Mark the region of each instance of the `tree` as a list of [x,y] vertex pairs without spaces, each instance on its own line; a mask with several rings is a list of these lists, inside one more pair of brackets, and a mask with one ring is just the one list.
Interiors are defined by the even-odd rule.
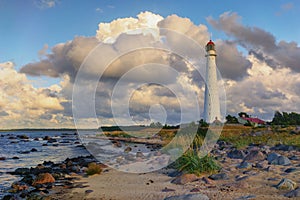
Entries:
[[245,117],[249,118],[250,116],[245,112],[241,112],[237,114],[240,116],[238,117]]
[[230,123],[233,124],[238,123],[238,119],[234,116],[228,115],[226,117],[226,123]]
[[285,112],[279,113],[281,112],[277,111],[274,114],[274,115],[273,119],[271,123],[274,125],[300,125],[300,114],[293,112],[289,113]]

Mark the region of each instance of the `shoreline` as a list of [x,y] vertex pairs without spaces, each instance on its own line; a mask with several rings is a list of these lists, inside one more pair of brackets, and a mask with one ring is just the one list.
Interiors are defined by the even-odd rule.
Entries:
[[[33,199],[37,196],[43,199],[62,199],[81,200],[85,199],[94,200],[100,199],[105,200],[111,199],[118,200],[129,199],[134,200],[145,199],[150,200],[165,199],[180,195],[184,195],[178,199],[191,195],[202,195],[210,199],[282,199],[299,199],[300,191],[299,187],[300,183],[299,177],[300,173],[300,153],[299,149],[294,149],[290,146],[281,145],[277,145],[273,147],[261,146],[249,146],[243,150],[232,149],[232,147],[229,143],[220,142],[217,149],[212,152],[218,158],[222,168],[214,178],[208,174],[204,174],[198,177],[196,175],[179,173],[178,171],[169,167],[153,172],[136,174],[121,172],[103,165],[98,162],[91,156],[79,157],[66,160],[60,163],[45,162],[34,168],[28,169],[20,169],[14,171],[23,176],[23,183],[15,184],[14,188],[21,189],[16,193],[10,195],[13,195],[2,199],[12,199],[16,196],[21,196]],[[51,173],[55,180],[54,182],[37,185],[33,188],[31,183],[35,181],[32,175],[36,176],[41,173]],[[92,162],[97,162],[103,170],[99,175],[86,176],[85,172],[88,164]],[[268,157],[272,154],[277,154],[289,158],[289,164],[280,163],[274,164],[268,163]],[[286,189],[279,189],[278,183],[286,179],[296,182],[294,188]],[[242,150],[246,153],[245,158],[237,158]],[[249,165],[242,164],[248,163]]]

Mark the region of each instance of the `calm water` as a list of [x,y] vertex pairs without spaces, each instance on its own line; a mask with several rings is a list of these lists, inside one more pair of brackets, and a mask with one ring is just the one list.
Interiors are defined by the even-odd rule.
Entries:
[[[17,168],[24,167],[34,167],[38,164],[48,161],[59,162],[65,160],[66,158],[70,158],[89,155],[88,151],[84,148],[79,146],[78,142],[78,138],[74,131],[9,131],[5,132],[0,132],[0,157],[5,157],[5,160],[0,160],[0,200],[4,194],[4,190],[9,187],[15,181],[20,178],[6,173],[6,172],[13,171]],[[48,142],[41,138],[48,136],[57,140],[53,143],[48,143],[48,146],[41,146]],[[19,135],[25,135],[29,137],[29,139],[21,139],[17,137]],[[38,152],[30,152],[34,147]],[[16,156],[20,159],[11,159]],[[38,138],[38,140],[34,139]]]

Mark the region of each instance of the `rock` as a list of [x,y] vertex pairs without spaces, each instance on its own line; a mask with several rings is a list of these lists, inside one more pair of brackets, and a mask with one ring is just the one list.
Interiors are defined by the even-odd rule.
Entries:
[[4,200],[11,200],[15,199],[13,195],[6,195],[1,199]]
[[85,193],[88,194],[93,192],[93,190],[86,190]]
[[294,190],[296,188],[297,184],[293,181],[289,179],[285,178],[281,180],[276,186],[277,189],[282,190]]
[[211,179],[214,180],[225,180],[229,179],[228,175],[225,173],[220,173],[218,174],[214,174],[208,177]]
[[27,184],[19,182],[16,182],[11,185],[11,186],[15,192],[26,190],[30,187],[27,185]]
[[262,161],[255,164],[255,167],[261,169],[267,168],[268,166],[268,161],[266,160],[264,161]]
[[175,178],[172,182],[171,180],[171,183],[176,184],[184,185],[184,184],[198,180],[199,180],[199,177],[194,174],[184,174],[180,176]]
[[34,181],[32,185],[34,186],[38,184],[53,183],[55,182],[55,180],[53,176],[49,173],[42,173],[38,175]]
[[33,148],[32,147],[31,152],[37,152],[37,149]]
[[118,141],[113,141],[113,145],[114,147],[118,147],[118,148],[122,147],[122,143]]
[[17,137],[21,139],[28,139],[30,138],[26,135],[18,135]]
[[246,155],[244,152],[245,151],[235,149],[235,150],[230,151],[227,155],[227,157],[231,158],[232,159],[244,159]]
[[42,139],[44,140],[48,140],[48,141],[52,138],[50,136],[46,136]]
[[131,147],[126,147],[124,150],[125,153],[127,153],[133,150],[132,149]]
[[208,184],[213,185],[214,183],[211,179],[204,177],[201,179],[205,184]]
[[200,192],[200,189],[198,188],[194,188],[189,191],[191,192]]
[[273,152],[273,153],[268,154],[267,159],[267,160],[269,163],[269,164],[274,160],[278,158],[278,157],[282,155]]
[[16,160],[17,159],[19,159],[19,157],[15,156],[13,157],[11,158]]
[[294,155],[289,158],[291,160],[299,161],[300,160],[298,156]]
[[6,160],[6,157],[0,157],[0,161]]
[[181,195],[168,197],[163,200],[209,200],[208,196],[207,196],[203,194],[197,193],[199,194],[193,194]]
[[172,192],[176,190],[174,189],[173,189],[165,187],[166,188],[162,189],[162,192]]
[[13,174],[18,175],[25,175],[30,173],[30,169],[28,168],[17,168],[13,173]]
[[251,169],[252,168],[252,164],[248,162],[244,161],[240,163],[237,167],[239,169]]
[[261,151],[257,150],[254,150],[250,151],[248,155],[244,158],[244,161],[251,161],[249,162],[261,161],[265,160],[265,156]]
[[138,151],[136,154],[136,157],[139,158],[139,157],[142,158],[144,157],[144,154],[142,152]]
[[286,197],[291,198],[296,197],[300,197],[300,188],[293,190],[283,195]]
[[284,166],[292,164],[291,163],[291,162],[287,157],[283,156],[280,156],[278,157],[271,162],[270,163],[270,164],[279,165],[283,165]]
[[283,172],[290,173],[291,173],[295,172],[300,171],[300,169],[298,168],[297,168],[292,167],[287,169]]
[[249,178],[249,176],[240,176],[236,177],[236,180],[234,181],[241,181],[245,180]]
[[243,200],[254,199],[257,197],[254,195],[248,195],[246,196],[242,196],[236,199],[237,200]]

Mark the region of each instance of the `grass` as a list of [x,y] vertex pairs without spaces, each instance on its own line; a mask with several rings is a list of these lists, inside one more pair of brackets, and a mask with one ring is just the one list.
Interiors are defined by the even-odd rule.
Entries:
[[86,171],[86,174],[89,175],[99,174],[103,171],[102,170],[101,166],[94,162],[91,163],[90,164],[89,162],[88,167]]
[[204,157],[200,158],[198,155],[197,151],[193,150],[194,149],[190,149],[184,153],[175,163],[175,167],[180,171],[182,171],[186,173],[190,173],[195,174],[199,176],[200,174],[207,173],[211,174],[216,172],[220,170],[221,168],[220,166],[212,156],[208,155]]
[[293,135],[289,132],[295,128],[291,126],[292,127],[287,127],[281,128],[279,127],[273,128],[267,132],[260,135],[253,136],[251,133],[259,132],[268,130],[265,128],[258,128],[250,129],[247,131],[243,130],[242,133],[236,133],[230,132],[232,133],[226,132],[227,133],[222,132],[222,134],[220,138],[220,140],[228,142],[234,145],[236,148],[241,149],[249,145],[250,144],[258,144],[256,145],[262,144],[272,146],[279,144],[290,145],[300,147],[300,135]]

